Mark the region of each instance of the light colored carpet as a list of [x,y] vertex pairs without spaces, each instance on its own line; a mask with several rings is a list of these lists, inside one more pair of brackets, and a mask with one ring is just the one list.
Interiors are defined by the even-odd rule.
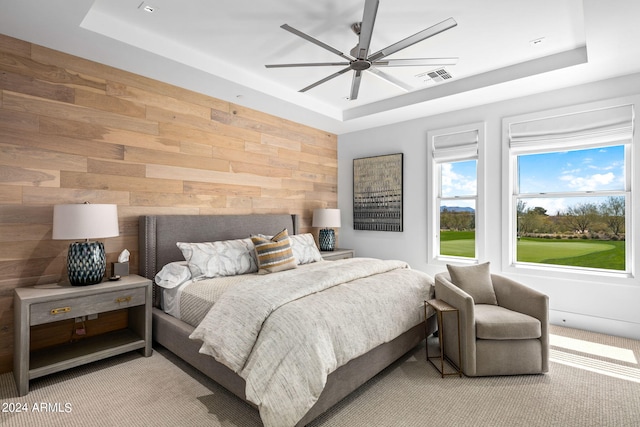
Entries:
[[[425,361],[424,345],[419,346],[312,423],[312,427],[347,426],[508,426],[640,426],[640,341],[631,340],[554,326],[552,330],[552,360],[549,373],[544,375],[482,378],[450,377],[442,379],[433,367]],[[254,427],[261,426],[258,412],[181,362],[164,349],[157,349],[149,359],[135,352],[31,381],[29,395],[18,398],[12,373],[0,375],[0,424],[10,426],[179,426]],[[18,405],[27,411],[15,412]]]

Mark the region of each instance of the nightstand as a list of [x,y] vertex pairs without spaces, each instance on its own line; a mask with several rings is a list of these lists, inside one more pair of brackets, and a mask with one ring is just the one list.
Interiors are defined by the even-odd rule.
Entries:
[[[136,275],[128,275],[117,281],[106,281],[99,284],[87,286],[72,286],[68,284],[54,284],[20,288],[15,288],[14,303],[14,374],[19,396],[25,396],[29,389],[29,380],[134,350],[140,350],[146,358],[152,354],[151,327],[152,289],[150,280]],[[86,319],[109,311],[127,309],[128,327],[100,335],[88,337],[64,344],[33,351],[30,347],[31,327],[70,319]]]
[[332,251],[321,251],[321,255],[324,260],[332,261],[342,259],[351,258],[355,257],[355,250],[351,249],[337,248]]

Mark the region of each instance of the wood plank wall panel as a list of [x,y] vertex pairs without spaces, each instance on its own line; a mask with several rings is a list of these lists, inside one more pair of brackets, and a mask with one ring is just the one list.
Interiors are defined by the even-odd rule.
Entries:
[[69,242],[51,240],[52,205],[64,203],[114,203],[119,206],[120,236],[104,240],[109,262],[114,262],[122,248],[132,252],[132,273],[137,271],[137,217],[146,214],[212,214],[293,213],[301,215],[301,231],[311,231],[311,215],[313,208],[337,206],[337,136],[319,130],[110,67],[5,36],[0,35],[0,373],[11,370],[13,346],[13,288],[58,281],[66,276],[66,254]]

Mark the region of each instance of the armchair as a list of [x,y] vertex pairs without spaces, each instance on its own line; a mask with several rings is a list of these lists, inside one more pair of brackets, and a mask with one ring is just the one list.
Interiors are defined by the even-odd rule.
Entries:
[[489,263],[467,267],[447,266],[449,271],[435,275],[435,296],[458,309],[460,314],[460,331],[461,361],[458,356],[456,328],[449,328],[444,331],[445,354],[462,369],[463,373],[468,376],[480,376],[548,373],[549,353],[548,309],[548,296],[510,279],[489,272]]

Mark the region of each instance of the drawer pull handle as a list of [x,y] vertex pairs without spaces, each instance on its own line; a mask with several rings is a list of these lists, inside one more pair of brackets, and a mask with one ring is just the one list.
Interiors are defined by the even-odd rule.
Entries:
[[127,296],[125,297],[120,297],[115,300],[117,303],[130,302],[132,298],[131,296]]
[[50,314],[53,315],[61,314],[62,313],[66,313],[71,311],[71,307],[66,306],[68,307],[55,308],[50,310]]

